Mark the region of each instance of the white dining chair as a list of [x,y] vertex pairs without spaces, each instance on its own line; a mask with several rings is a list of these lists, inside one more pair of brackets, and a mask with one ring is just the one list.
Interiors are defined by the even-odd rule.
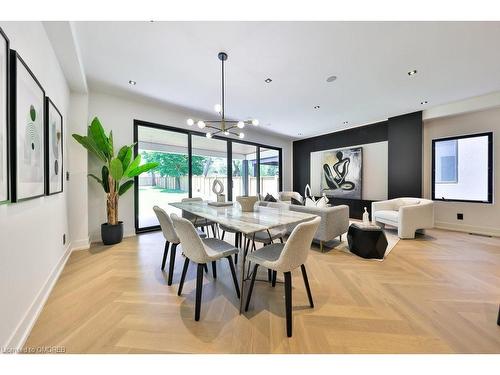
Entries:
[[278,243],[269,245],[255,251],[247,256],[248,260],[254,263],[253,271],[246,303],[245,311],[248,311],[249,306],[257,272],[259,266],[262,266],[273,271],[284,273],[285,284],[286,328],[288,337],[292,337],[292,285],[291,272],[300,266],[311,309],[314,307],[313,300],[307,276],[305,265],[314,235],[320,223],[321,219],[317,216],[315,219],[302,223],[298,224],[292,232],[285,244]]
[[[171,219],[168,215],[165,210],[164,210],[158,206],[154,206],[153,209],[155,213],[160,224],[161,229],[165,240],[165,245],[161,269],[163,271],[165,268],[166,261],[169,250],[170,250],[169,270],[167,284],[172,285],[174,267],[175,263],[176,250],[180,240],[176,232]],[[205,238],[206,234],[200,230],[197,229],[197,233],[200,238]]]
[[[182,217],[192,222],[195,227],[205,229],[203,228],[207,228],[207,237],[208,235],[208,228],[211,228],[214,237],[219,237],[216,234],[216,229],[218,233],[218,228],[217,223],[214,222],[196,215],[182,209]],[[181,198],[181,202],[185,203],[186,202],[203,202],[203,199],[200,197],[195,197],[191,198]]]
[[178,294],[180,297],[183,287],[190,260],[197,264],[196,294],[195,309],[195,320],[198,321],[200,317],[203,277],[203,270],[205,265],[211,262],[214,273],[214,278],[216,278],[216,261],[223,258],[228,259],[233,281],[235,286],[237,297],[240,298],[240,292],[239,288],[232,256],[238,252],[238,249],[226,242],[216,238],[209,238],[201,239],[197,234],[192,222],[184,218],[181,218],[175,214],[171,214],[174,227],[181,241],[183,252],[186,257],[179,286]]

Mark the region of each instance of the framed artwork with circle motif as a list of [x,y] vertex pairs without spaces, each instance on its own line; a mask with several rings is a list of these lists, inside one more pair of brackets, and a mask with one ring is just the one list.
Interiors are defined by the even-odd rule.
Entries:
[[11,86],[11,109],[10,113],[11,119],[10,137],[11,141],[11,202],[17,202],[43,196],[45,195],[45,133],[44,129],[45,111],[45,91],[25,62],[16,51],[11,50],[11,64],[10,68]]
[[61,113],[49,97],[46,97],[46,105],[45,109],[46,121],[45,135],[47,144],[46,151],[46,164],[47,168],[46,173],[46,189],[47,195],[51,195],[63,192],[63,118]]
[[1,28],[0,29],[0,204],[9,202],[10,196],[10,192],[9,149],[9,66],[9,40]]

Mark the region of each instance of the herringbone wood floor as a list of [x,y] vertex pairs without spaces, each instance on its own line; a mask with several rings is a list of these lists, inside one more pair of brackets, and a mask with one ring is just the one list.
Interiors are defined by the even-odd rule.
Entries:
[[72,254],[26,343],[26,347],[57,345],[65,346],[68,353],[136,353],[140,352],[193,353],[500,353],[500,328],[496,324],[500,292],[500,239],[481,237],[439,230],[433,230],[415,240],[400,241],[384,262],[368,261],[336,251],[321,254],[314,246],[306,263],[316,307],[309,309],[300,271],[293,273],[293,300],[294,330],[292,338],[287,338],[285,331],[283,285],[279,283],[274,290],[266,283],[256,283],[249,313],[238,315],[238,303],[226,260],[218,265],[218,278],[215,282],[210,275],[205,275],[201,321],[194,322],[195,266],[190,267],[182,297],[176,294],[184,257],[177,255],[174,282],[171,287],[166,285],[166,274],[160,271],[163,241],[160,233],[145,234],[124,240],[121,244],[108,248],[94,246],[88,251],[79,251]]

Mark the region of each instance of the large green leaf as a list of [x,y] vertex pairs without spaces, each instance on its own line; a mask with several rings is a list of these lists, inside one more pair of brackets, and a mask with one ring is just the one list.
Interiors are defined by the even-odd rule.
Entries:
[[115,158],[111,160],[110,165],[110,173],[113,178],[118,182],[122,178],[123,174],[123,170],[122,163],[118,158]]
[[117,157],[122,161],[122,166],[124,171],[126,171],[130,163],[130,162],[132,155],[132,148],[128,146],[123,146],[120,150]]
[[109,159],[110,157],[110,149],[109,140],[106,135],[104,130],[98,118],[96,116],[91,123],[89,129],[89,134],[92,139],[95,143],[99,150]]
[[120,186],[119,190],[119,194],[120,196],[122,195],[132,187],[134,183],[134,180],[129,180]]
[[129,148],[129,146],[124,146],[122,147],[121,147],[117,155],[117,158],[121,160],[123,162],[125,156]]
[[109,171],[107,166],[105,164],[102,168],[101,175],[102,173],[102,179],[103,185],[102,183],[103,188],[106,193],[109,193]]
[[157,167],[158,165],[158,163],[154,162],[149,162],[151,163],[146,163],[136,168],[131,170],[128,174],[128,177],[133,177],[137,176],[141,174]]
[[93,140],[86,136],[82,136],[77,134],[72,134],[73,138],[85,148],[101,160],[106,161],[107,160],[105,155],[99,150],[93,141]]
[[136,157],[128,166],[124,172],[124,175],[129,177],[133,177],[134,176],[130,175],[130,172],[135,169],[140,165],[141,160],[141,156],[140,154],[136,156]]

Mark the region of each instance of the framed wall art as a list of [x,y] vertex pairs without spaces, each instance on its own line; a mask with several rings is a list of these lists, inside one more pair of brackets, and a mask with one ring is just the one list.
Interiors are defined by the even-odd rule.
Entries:
[[38,197],[45,195],[45,155],[44,151],[45,141],[44,123],[45,115],[45,93],[43,88],[29,68],[17,52],[12,50],[10,58],[11,98],[11,109],[10,113],[11,119],[10,137],[11,141],[11,200],[15,202]]
[[60,112],[50,98],[46,97],[45,115],[46,117],[45,126],[46,152],[45,159],[47,168],[46,171],[46,194],[49,195],[60,193],[63,191],[63,118]]
[[9,40],[1,28],[0,29],[0,204],[8,202],[10,198],[10,193],[9,188],[10,184],[9,157],[9,102],[9,58]]
[[323,156],[321,184],[322,193],[326,193],[329,196],[353,199],[361,199],[362,159],[362,147],[324,152]]

